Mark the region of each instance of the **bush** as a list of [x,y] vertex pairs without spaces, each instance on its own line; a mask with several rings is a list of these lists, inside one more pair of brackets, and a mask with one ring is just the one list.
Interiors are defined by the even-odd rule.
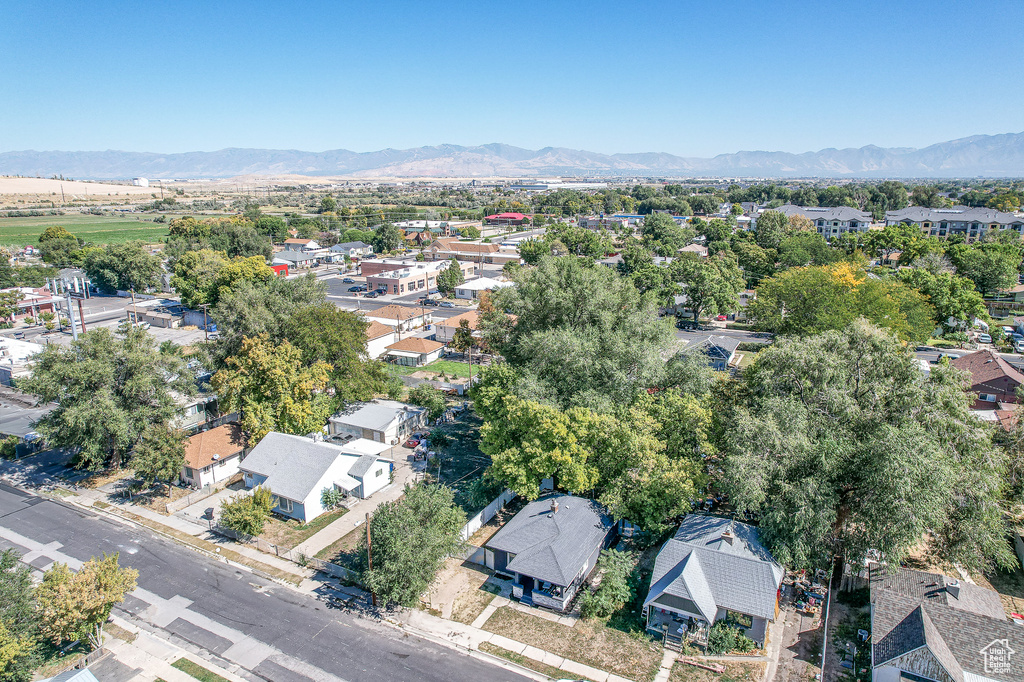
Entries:
[[867,605],[870,600],[870,588],[863,588],[845,591],[838,591],[836,598],[839,603],[854,608],[861,608]]
[[734,650],[737,644],[737,630],[723,622],[719,622],[712,627],[709,633],[707,647],[707,653],[710,655],[719,655],[727,653]]
[[408,402],[415,405],[427,408],[428,412],[428,419],[435,420],[443,414],[446,408],[446,402],[443,393],[438,389],[428,384],[424,383],[411,388],[408,394]]
[[755,649],[756,645],[754,641],[743,633],[737,632],[736,637],[734,650],[738,653],[747,653],[751,652]]
[[221,524],[228,528],[247,535],[256,536],[261,533],[275,503],[275,499],[268,488],[258,487],[248,496],[232,501],[221,502]]
[[0,440],[0,458],[7,459],[13,459],[16,455],[16,449],[20,439],[15,436],[8,436]]
[[585,593],[581,599],[581,615],[585,618],[604,618],[610,616],[624,605],[632,600],[634,596],[631,575],[636,562],[636,557],[634,553],[614,550],[606,550],[601,552],[597,567],[604,572],[599,586],[595,591]]
[[321,497],[321,505],[326,510],[331,510],[335,508],[340,504],[343,497],[342,493],[337,488],[331,487],[326,487],[322,490]]
[[450,438],[441,428],[435,428],[429,433],[428,438],[429,442],[432,447],[443,447],[448,445],[452,442]]

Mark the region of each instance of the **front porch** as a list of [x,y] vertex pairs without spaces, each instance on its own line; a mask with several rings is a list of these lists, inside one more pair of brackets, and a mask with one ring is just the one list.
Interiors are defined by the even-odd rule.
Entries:
[[560,612],[564,612],[569,608],[583,581],[582,576],[578,576],[569,586],[562,586],[538,580],[528,576],[516,574],[511,595],[525,605],[542,607]]
[[705,647],[707,643],[710,626],[704,619],[667,610],[652,605],[648,607],[647,620],[647,629],[648,633],[661,637],[665,646],[677,650],[681,649],[683,643]]

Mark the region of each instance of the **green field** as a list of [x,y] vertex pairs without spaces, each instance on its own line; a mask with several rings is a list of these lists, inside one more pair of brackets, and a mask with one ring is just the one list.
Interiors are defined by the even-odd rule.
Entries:
[[142,240],[148,242],[160,242],[167,234],[167,223],[152,223],[152,216],[141,217],[84,215],[74,215],[33,217],[0,218],[0,245],[20,245],[37,244],[38,236],[50,225],[61,225],[73,234],[88,242],[98,245],[136,240]]

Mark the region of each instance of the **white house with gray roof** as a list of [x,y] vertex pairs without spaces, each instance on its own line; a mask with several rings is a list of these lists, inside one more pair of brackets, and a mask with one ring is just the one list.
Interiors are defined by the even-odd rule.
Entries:
[[393,445],[397,445],[411,434],[426,425],[427,417],[426,408],[389,400],[374,400],[354,404],[330,417],[328,426],[331,435],[348,435]]
[[277,501],[274,511],[306,523],[327,511],[321,506],[321,495],[325,488],[338,490],[344,494],[365,499],[390,483],[393,463],[377,454],[370,454],[366,448],[341,446],[300,436],[269,432],[243,460],[239,466],[246,488],[261,486],[270,489]]
[[528,504],[496,533],[485,545],[485,551],[491,554],[484,559],[496,572],[512,575],[514,579],[513,594],[524,604],[541,606],[560,611],[565,611],[596,564],[602,549],[609,547],[617,536],[617,527],[605,509],[595,501],[566,494],[555,494],[543,497]]
[[708,631],[714,623],[724,620],[740,629],[760,646],[764,644],[768,623],[774,620],[777,612],[778,592],[785,572],[760,542],[758,532],[753,526],[717,517],[690,514],[683,521],[675,536],[664,545],[658,554],[643,612],[648,631],[663,637],[666,644],[678,644],[685,640],[706,644]]

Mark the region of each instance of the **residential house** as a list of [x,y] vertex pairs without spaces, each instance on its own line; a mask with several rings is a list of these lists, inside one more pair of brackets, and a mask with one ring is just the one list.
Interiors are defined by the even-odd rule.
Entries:
[[774,210],[784,214],[787,218],[796,215],[801,215],[811,220],[818,233],[828,240],[836,236],[850,232],[865,232],[869,230],[872,219],[871,214],[857,209],[845,206],[835,207],[808,207],[786,204]]
[[474,279],[468,280],[462,284],[457,286],[455,290],[455,297],[461,299],[466,299],[470,300],[478,298],[482,291],[492,291],[503,288],[514,286],[513,282],[501,281],[486,277],[479,277]]
[[894,567],[875,565],[870,568],[870,579],[872,679],[876,682],[1018,682],[1024,679],[1024,629],[1008,619],[998,593],[978,585],[939,574]]
[[325,249],[314,240],[305,238],[290,238],[283,241],[285,250],[289,250],[312,254],[321,254]]
[[739,342],[738,338],[716,335],[707,335],[709,336],[693,338],[682,350],[682,354],[701,353],[706,354],[709,365],[717,371],[727,371],[734,361]]
[[301,251],[286,250],[273,254],[272,265],[286,265],[291,269],[300,269],[309,268],[316,264],[318,257],[310,253]]
[[497,573],[510,575],[514,578],[513,593],[524,604],[541,606],[560,611],[566,610],[595,566],[601,551],[611,546],[617,536],[617,527],[603,507],[593,500],[564,494],[553,494],[529,503],[485,543],[486,561]]
[[376,321],[371,321],[366,329],[367,343],[367,353],[369,358],[376,359],[383,355],[387,347],[397,340],[396,328]]
[[736,321],[744,321],[748,319],[747,309],[756,298],[756,290],[743,290],[738,295],[738,308],[734,317]]
[[41,404],[37,397],[6,386],[0,386],[0,437],[14,437],[17,441],[14,454],[19,457],[36,452],[44,443],[42,437],[35,430],[36,423],[58,406],[53,403]]
[[193,435],[187,440],[185,450],[185,463],[179,476],[184,484],[199,488],[224,482],[238,472],[245,446],[245,439],[240,426],[236,423],[228,423]]
[[373,400],[347,406],[344,410],[330,417],[328,427],[332,435],[341,434],[394,445],[404,441],[411,434],[427,425],[427,412],[425,408],[388,400]]
[[494,214],[484,217],[485,225],[496,225],[519,226],[529,222],[529,216],[518,212],[504,212],[502,213]]
[[456,259],[460,261],[494,264],[504,264],[508,262],[522,262],[517,247],[479,241],[462,241],[452,238],[440,238],[434,240],[423,250],[423,254],[426,259],[431,261]]
[[200,392],[192,398],[172,390],[172,396],[178,406],[178,413],[174,420],[174,427],[190,433],[195,433],[205,424],[218,417],[217,406],[217,396],[211,393]]
[[896,267],[899,265],[899,261],[902,255],[902,251],[897,250],[887,254],[881,258],[880,263],[885,266]]
[[1011,230],[1019,236],[1024,232],[1024,214],[1003,212],[989,208],[959,206],[935,209],[917,206],[886,212],[886,225],[904,224],[919,227],[924,235],[945,238],[954,235],[960,235],[970,242],[980,239],[987,233]]
[[98,678],[87,668],[82,669],[72,668],[53,677],[44,679],[40,682],[100,682]]
[[314,440],[306,437],[270,432],[251,451],[239,465],[246,488],[263,487],[269,489],[275,497],[275,512],[306,523],[326,512],[321,503],[323,489],[336,489],[344,494],[365,499],[391,482],[392,462],[373,454],[361,454],[347,451],[344,446]]
[[709,254],[709,250],[706,245],[698,244],[691,244],[678,250],[681,253],[694,253],[703,258],[707,258]]
[[446,319],[439,320],[435,325],[435,339],[446,344],[452,340],[462,321],[466,321],[471,331],[476,335],[480,320],[480,313],[476,310],[470,310]]
[[439,358],[444,349],[445,345],[433,340],[417,337],[408,337],[387,346],[385,355],[388,361],[398,365],[414,367],[419,367],[431,363]]
[[706,645],[709,627],[722,620],[737,627],[760,646],[764,645],[768,625],[778,614],[778,592],[784,576],[784,570],[761,543],[757,529],[750,525],[716,517],[692,514],[685,517],[674,537],[661,548],[657,557],[643,611],[647,631],[663,637],[666,644],[681,644],[685,639]]
[[630,219],[625,216],[587,216],[579,218],[578,225],[583,228],[595,230],[608,230],[612,231],[625,230],[631,227]]
[[1024,284],[1019,284],[1011,288],[1000,291],[996,298],[999,303],[1008,303],[1019,304],[1024,303]]
[[329,248],[330,253],[342,256],[347,256],[353,259],[368,256],[373,253],[373,247],[360,241],[337,244]]
[[409,331],[431,323],[430,314],[419,309],[391,304],[375,310],[363,312],[366,319],[396,328],[400,331]]
[[621,254],[614,254],[614,255],[598,260],[597,263],[605,267],[618,268],[623,261]]
[[998,403],[1018,403],[1017,390],[1024,381],[1024,375],[995,352],[991,350],[982,350],[953,359],[949,364],[970,374],[970,391],[978,395],[973,409],[989,410],[998,409]]

